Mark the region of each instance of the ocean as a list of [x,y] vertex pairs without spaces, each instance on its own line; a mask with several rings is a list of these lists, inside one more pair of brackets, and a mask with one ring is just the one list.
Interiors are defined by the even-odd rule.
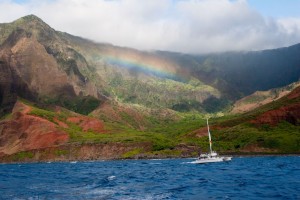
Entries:
[[12,199],[19,200],[26,199],[30,200],[49,199],[72,199],[78,200],[85,199],[120,199],[124,200],[129,199],[140,199],[144,200],[165,199],[241,199],[300,199],[300,156],[254,156],[252,157],[234,157],[232,161],[228,162],[203,164],[201,165],[191,163],[194,159],[134,160],[100,161],[86,162],[82,161],[74,162],[11,164],[0,164],[0,199]]

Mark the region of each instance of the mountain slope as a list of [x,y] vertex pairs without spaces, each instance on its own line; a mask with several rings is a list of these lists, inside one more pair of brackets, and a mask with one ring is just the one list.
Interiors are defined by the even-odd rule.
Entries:
[[[61,39],[55,31],[35,16],[27,16],[16,21],[10,24],[5,24],[0,26],[0,30],[3,34],[2,41],[0,48],[1,72],[4,76],[11,77],[10,80],[2,81],[1,87],[10,88],[11,92],[24,98],[31,96],[30,100],[53,101],[60,103],[59,99],[70,99],[82,96],[91,96],[99,99],[98,93],[95,84],[86,82],[86,78],[80,70],[87,69],[87,64],[80,59],[73,59],[78,55],[71,49],[67,47],[66,42]],[[0,99],[5,102],[8,96],[3,94]],[[28,89],[26,91],[20,91],[19,87]],[[15,102],[17,98],[10,98],[10,101]],[[12,104],[5,110],[10,110]],[[5,107],[1,101],[2,107]],[[49,51],[53,52],[50,55]]]
[[[83,116],[59,107],[53,106],[42,109],[24,100],[18,100],[15,105],[12,114],[0,122],[0,161],[10,162],[23,161],[36,161],[55,160],[100,159],[116,158],[120,157],[125,153],[132,150],[132,149],[145,146],[141,143],[124,144],[107,140],[110,136],[110,131],[105,129],[102,121],[91,117]],[[94,142],[100,139],[100,141]]]
[[[86,40],[63,33],[54,30],[37,17],[32,16],[27,16],[8,24],[0,24],[0,31],[3,36],[1,42],[0,51],[1,65],[5,68],[9,68],[17,75],[17,79],[23,83],[36,98],[47,103],[54,102],[72,109],[68,104],[76,104],[70,101],[75,97],[81,97],[90,96],[99,100],[99,103],[110,98],[125,102],[136,103],[142,104],[148,106],[172,108],[178,104],[185,102],[193,101],[199,104],[211,96],[219,97],[220,95],[217,90],[209,86],[202,84],[200,80],[195,80],[191,83],[187,82],[177,81],[177,75],[182,73],[180,67],[165,58],[161,58],[153,54],[125,48],[115,47],[111,45],[101,44],[96,44]],[[2,99],[7,98],[3,94]],[[168,90],[164,89],[168,86]],[[200,104],[199,109],[202,109]]]
[[195,77],[216,88],[230,97],[236,99],[252,93],[259,90],[268,90],[274,88],[281,87],[289,84],[298,81],[300,76],[300,57],[298,56],[300,52],[300,44],[297,44],[290,47],[261,51],[239,52],[231,52],[214,54],[200,55],[195,55],[177,54],[166,52],[162,52],[165,56],[174,60],[178,63],[187,67],[189,71],[193,72]]
[[267,91],[256,91],[256,92],[237,101],[235,103],[231,112],[234,113],[241,113],[249,111],[266,104],[279,99],[287,95],[300,85],[300,82],[296,82],[287,86],[279,88],[275,88]]
[[[177,141],[173,141],[169,136],[161,133],[138,131],[115,122],[104,122],[96,118],[81,115],[57,106],[47,106],[43,108],[39,107],[35,104],[22,100],[18,100],[14,106],[12,114],[5,117],[0,123],[0,162],[35,161],[58,160],[110,159],[129,158],[133,156],[148,157],[187,156],[196,150],[196,147],[178,146]],[[173,153],[169,148],[175,149]]]
[[[298,80],[300,76],[300,61],[299,57],[300,45],[280,49],[255,52],[246,52],[224,53],[204,55],[189,55],[167,52],[145,52],[132,49],[97,43],[54,30],[37,17],[32,15],[18,19],[12,23],[0,24],[0,32],[2,36],[0,40],[0,55],[1,73],[8,77],[12,77],[22,88],[27,88],[28,92],[22,94],[11,85],[2,84],[1,88],[13,88],[14,93],[25,98],[32,96],[31,100],[37,100],[49,103],[59,104],[75,111],[81,111],[77,107],[85,98],[95,103],[86,113],[90,112],[103,102],[109,99],[125,103],[132,103],[154,108],[167,108],[182,112],[190,111],[207,112],[218,112],[227,108],[236,100],[258,90],[265,90],[289,84]],[[14,98],[1,94],[2,103],[3,107]],[[11,106],[3,109],[3,111],[11,110]]]
[[290,153],[300,153],[300,147],[300,88],[299,86],[287,95],[277,100],[264,105],[244,114],[217,120],[214,126],[219,127],[215,135],[219,144],[219,148],[223,150],[227,150],[235,152],[257,152]]
[[[101,108],[98,112],[103,113],[110,109],[119,109],[114,112],[108,111],[114,117],[123,120],[133,119],[139,126],[150,121],[153,126],[141,131],[136,130],[137,127],[128,128],[115,120],[101,121],[95,118],[81,115],[56,106],[39,108],[32,104],[20,99],[14,106],[13,113],[0,122],[0,162],[23,161],[69,160],[135,158],[155,158],[196,156],[200,148],[203,152],[208,148],[207,133],[203,116],[191,115],[169,121],[154,121],[142,115],[135,116],[125,107],[120,111],[121,105],[114,108]],[[221,153],[300,153],[300,87],[298,87],[289,94],[277,100],[252,111],[239,116],[228,116],[211,120],[211,130],[214,143],[214,149]]]

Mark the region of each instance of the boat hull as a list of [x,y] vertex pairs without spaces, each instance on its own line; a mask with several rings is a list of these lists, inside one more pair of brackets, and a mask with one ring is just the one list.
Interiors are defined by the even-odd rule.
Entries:
[[201,164],[210,163],[219,162],[230,161],[232,157],[214,157],[210,158],[198,159],[194,161],[192,161],[192,163],[197,164]]

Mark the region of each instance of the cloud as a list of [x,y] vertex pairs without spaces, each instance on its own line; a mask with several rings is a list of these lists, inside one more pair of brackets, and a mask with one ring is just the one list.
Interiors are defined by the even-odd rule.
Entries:
[[153,0],[149,1],[133,0],[43,0],[28,0],[23,2],[15,3],[10,0],[0,1],[0,10],[4,10],[7,12],[0,12],[0,22],[8,22],[28,14],[34,14],[38,16],[51,26],[57,30],[63,31],[99,42],[105,42],[117,45],[131,47],[144,50],[164,50],[191,53],[201,53],[240,50],[256,50],[268,48],[273,48],[291,45],[300,42],[300,18],[266,18],[262,14],[251,8],[246,0]]

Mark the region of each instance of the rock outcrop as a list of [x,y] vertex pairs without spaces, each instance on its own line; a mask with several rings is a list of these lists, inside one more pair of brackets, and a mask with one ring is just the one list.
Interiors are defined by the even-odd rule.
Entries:
[[11,112],[15,103],[16,103],[17,99],[18,96],[28,100],[35,101],[36,99],[36,94],[30,90],[27,83],[22,80],[18,74],[14,69],[10,67],[10,59],[9,55],[1,53],[1,50],[0,53],[0,117]]

